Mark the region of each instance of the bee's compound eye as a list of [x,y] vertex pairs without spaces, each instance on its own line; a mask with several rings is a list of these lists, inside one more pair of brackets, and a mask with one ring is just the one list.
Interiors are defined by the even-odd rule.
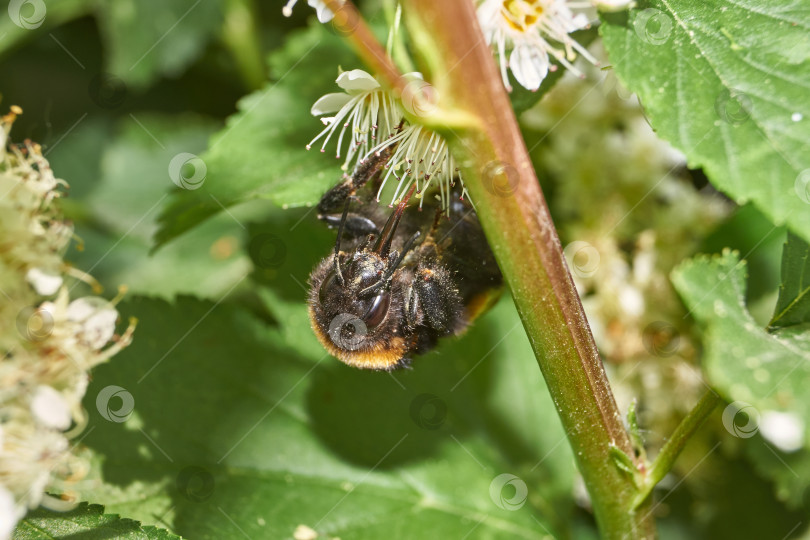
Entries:
[[390,305],[390,294],[386,291],[375,296],[369,309],[363,318],[368,328],[374,328],[380,325],[386,318]]
[[325,303],[329,290],[335,286],[336,280],[336,275],[333,269],[327,276],[322,283],[319,290],[319,301],[321,304]]

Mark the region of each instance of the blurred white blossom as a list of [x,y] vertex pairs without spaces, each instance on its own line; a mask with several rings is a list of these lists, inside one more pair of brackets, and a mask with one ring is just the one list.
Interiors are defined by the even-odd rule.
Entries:
[[[72,236],[72,226],[62,219],[54,202],[65,183],[55,177],[37,144],[27,141],[21,146],[9,145],[9,134],[13,122],[20,109],[12,106],[12,111],[0,120],[0,191],[6,195],[0,199],[0,286],[5,298],[0,305],[0,404],[0,539],[9,538],[15,524],[28,509],[41,505],[61,509],[70,498],[70,483],[76,481],[87,467],[72,453],[69,440],[80,431],[85,422],[81,401],[88,383],[88,370],[111,357],[130,342],[134,323],[120,337],[114,333],[118,316],[113,303],[101,298],[89,297],[71,300],[65,277],[83,275],[67,265],[61,258]],[[62,500],[45,494],[46,490],[62,494]]]

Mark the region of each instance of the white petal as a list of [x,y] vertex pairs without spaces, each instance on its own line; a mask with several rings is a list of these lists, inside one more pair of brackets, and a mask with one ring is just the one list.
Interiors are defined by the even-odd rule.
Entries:
[[502,0],[485,0],[477,9],[477,16],[483,31],[486,34],[489,29],[497,27],[499,22],[502,18],[500,14],[500,10],[502,6]]
[[319,0],[308,0],[308,5],[316,9],[317,15],[319,22],[324,23],[329,22],[333,17],[333,12],[327,7],[325,3]]
[[634,0],[592,0],[593,5],[599,10],[605,12],[616,12],[628,9],[634,2]]
[[311,109],[311,114],[314,116],[318,116],[324,114],[336,112],[342,108],[347,103],[351,100],[351,96],[345,93],[331,93],[323,96],[317,100]]
[[23,515],[16,506],[14,496],[2,485],[0,485],[0,540],[10,539],[18,519]]
[[67,308],[66,314],[68,319],[75,322],[81,322],[87,319],[104,305],[106,305],[106,302],[96,297],[84,297],[72,301]]
[[359,69],[347,71],[340,74],[336,81],[340,87],[349,92],[356,92],[370,91],[379,88],[380,85],[374,77],[368,73]]
[[548,72],[549,63],[547,53],[531,45],[517,45],[510,55],[510,68],[516,80],[525,88],[533,91],[537,90]]
[[110,307],[109,303],[99,297],[87,297],[77,299],[71,302],[67,309],[67,316],[69,320],[82,324],[79,338],[95,349],[100,349],[113,337],[115,330],[115,324],[118,317],[117,311]]
[[57,275],[48,274],[37,268],[31,268],[26,275],[26,280],[31,284],[38,294],[45,296],[53,295],[59,288],[62,284],[63,280],[61,276]]
[[50,386],[40,385],[35,389],[31,404],[31,411],[34,417],[44,426],[54,429],[65,430],[70,427],[71,421],[70,407],[62,395]]
[[794,413],[787,413],[772,411],[765,411],[760,418],[759,426],[760,432],[766,439],[785,452],[793,452],[801,449],[804,444],[804,435],[805,427],[802,419]]
[[585,28],[590,24],[590,22],[585,14],[579,13],[571,19],[571,24],[568,32],[573,32],[573,31]]
[[100,349],[111,340],[115,332],[115,324],[118,317],[117,311],[113,309],[105,309],[96,313],[85,322],[84,327],[84,339],[95,349]]

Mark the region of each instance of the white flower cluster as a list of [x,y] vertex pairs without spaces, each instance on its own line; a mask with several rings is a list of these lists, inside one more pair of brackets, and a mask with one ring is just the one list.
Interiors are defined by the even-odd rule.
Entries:
[[[64,277],[81,274],[67,267],[62,256],[72,236],[72,227],[61,219],[53,203],[65,183],[55,177],[39,146],[28,141],[22,148],[8,144],[11,126],[20,109],[13,106],[11,112],[0,120],[0,193],[4,194],[0,201],[0,292],[4,298],[0,305],[0,484],[0,539],[9,538],[16,523],[28,510],[41,504],[59,509],[70,503],[70,483],[84,474],[84,463],[72,455],[70,441],[86,424],[81,404],[88,382],[88,370],[111,357],[130,342],[133,324],[120,336],[116,336],[115,327],[118,314],[112,303],[97,297],[71,299]],[[46,490],[63,493],[60,500],[46,494]]]

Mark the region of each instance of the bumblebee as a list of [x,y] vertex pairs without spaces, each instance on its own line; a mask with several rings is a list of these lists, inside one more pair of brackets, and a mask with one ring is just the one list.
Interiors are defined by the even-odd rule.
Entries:
[[338,230],[333,252],[316,266],[310,277],[308,299],[310,321],[316,336],[328,352],[350,366],[374,370],[392,370],[409,366],[413,356],[432,350],[442,337],[461,334],[472,321],[496,302],[502,287],[502,276],[471,204],[451,189],[449,208],[443,206],[438,198],[424,200],[421,208],[409,203],[415,188],[410,189],[392,212],[377,203],[373,194],[379,184],[380,175],[390,154],[385,152],[366,160],[354,174],[327,192],[318,205],[319,219]]

